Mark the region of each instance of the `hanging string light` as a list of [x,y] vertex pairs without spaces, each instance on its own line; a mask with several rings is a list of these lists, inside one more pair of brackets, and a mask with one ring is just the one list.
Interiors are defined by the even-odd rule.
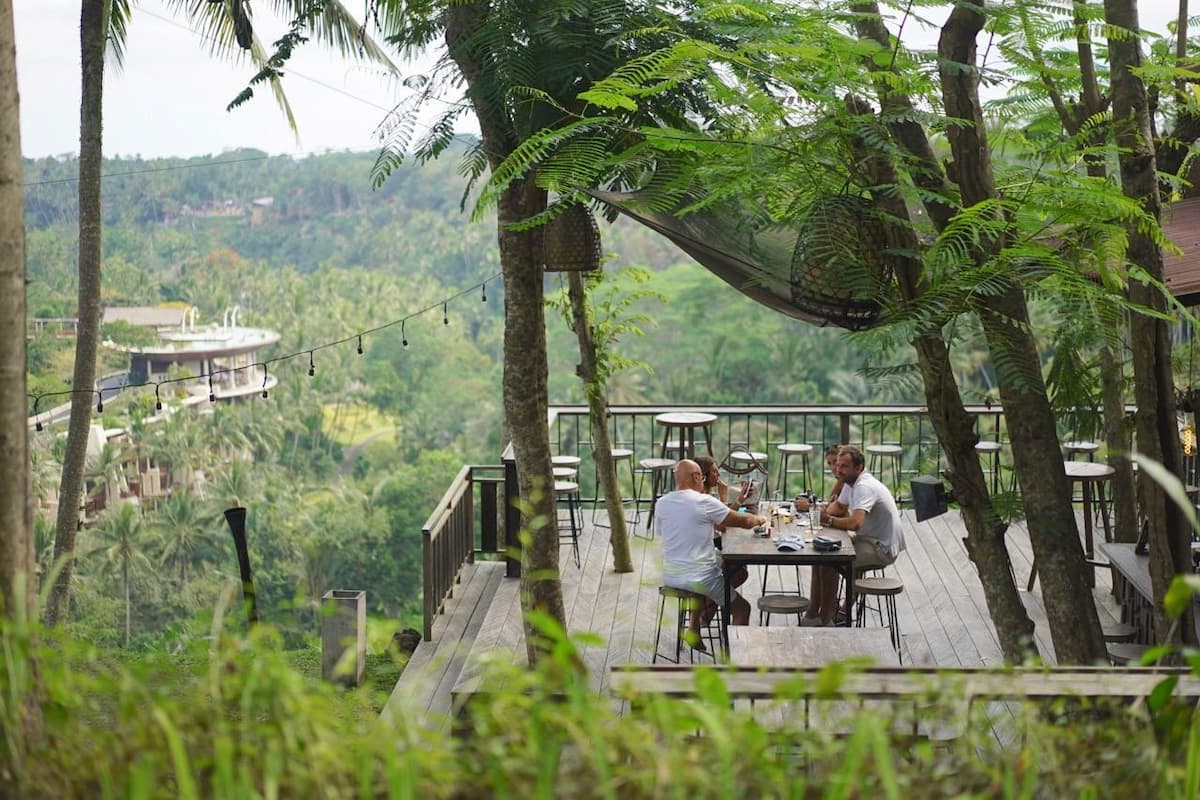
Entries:
[[[406,316],[371,328],[353,333],[343,338],[303,350],[272,358],[270,362],[286,361],[305,355],[309,356],[309,376],[315,376],[315,365],[314,354],[316,350],[335,346],[352,341],[356,341],[356,351],[361,356],[365,352],[364,337],[399,324],[401,328],[402,345],[405,349],[409,347],[406,328],[407,321],[432,311],[440,304],[443,312],[443,324],[449,326],[448,311],[449,301],[463,296],[479,288],[481,302],[487,303],[487,283],[500,278],[500,274],[496,273],[475,286],[452,295]],[[202,373],[201,378],[207,378],[209,402],[215,403],[217,399],[215,391],[214,376],[219,372],[236,372],[261,366],[264,372],[262,397],[268,397],[269,374],[266,362],[257,362],[235,368],[215,371],[210,369],[206,375]],[[38,411],[41,399],[58,396],[72,395],[80,391],[88,391],[97,395],[96,413],[103,413],[103,403],[102,390],[65,390],[61,391],[26,395],[34,401],[34,411],[36,430],[42,430],[43,425]],[[161,395],[161,385],[194,381],[194,376],[175,378],[161,378],[157,380],[125,385],[123,389],[133,389],[155,385],[155,411],[162,410]]]
[[40,419],[40,414],[38,409],[40,401],[40,397],[34,399],[33,409],[35,420],[35,430],[39,432],[43,431],[43,425]]
[[1180,436],[1183,455],[1186,457],[1190,457],[1194,455],[1196,451],[1197,439],[1195,431],[1191,423],[1187,421],[1180,431]]

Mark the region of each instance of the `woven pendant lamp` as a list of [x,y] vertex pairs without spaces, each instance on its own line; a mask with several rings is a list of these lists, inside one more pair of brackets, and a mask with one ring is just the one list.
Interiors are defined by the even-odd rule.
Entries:
[[594,218],[588,208],[580,203],[572,203],[545,225],[544,236],[544,267],[546,271],[588,271],[600,269],[601,244],[599,230]]
[[892,271],[884,255],[887,247],[887,231],[883,220],[867,199],[848,195],[829,195],[812,204],[793,251],[790,279],[792,302],[798,308],[850,330],[860,330],[875,325],[882,310],[882,299],[890,290]]

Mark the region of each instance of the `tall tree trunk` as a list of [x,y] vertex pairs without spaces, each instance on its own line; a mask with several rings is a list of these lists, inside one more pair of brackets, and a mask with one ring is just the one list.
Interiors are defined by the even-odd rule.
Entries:
[[0,1],[0,384],[6,387],[0,402],[0,463],[7,465],[5,479],[0,482],[0,600],[3,614],[12,616],[32,608],[35,590],[34,555],[27,418],[26,341],[23,180],[13,15],[11,0]]
[[73,579],[75,543],[82,489],[85,457],[94,399],[97,345],[99,334],[101,275],[101,215],[100,176],[102,153],[102,108],[104,59],[107,24],[104,0],[82,0],[80,33],[82,80],[78,193],[79,198],[78,317],[69,427],[60,483],[54,554],[55,564],[61,563],[45,612],[46,623],[52,626],[67,616],[70,586]]
[[[530,624],[534,611],[545,615],[567,629],[559,569],[559,552],[548,423],[548,373],[544,311],[542,229],[514,230],[511,226],[546,210],[546,193],[537,187],[533,173],[505,188],[498,201],[498,241],[505,296],[504,363],[502,383],[504,422],[513,442],[524,524],[522,554],[522,604],[528,659],[533,666],[543,654],[541,634]],[[488,9],[486,2],[452,4],[444,11],[445,37],[449,53],[465,78],[468,96],[476,113],[491,168],[495,169],[519,144],[487,66],[489,54],[481,51],[477,32],[487,23]]]
[[593,454],[599,482],[604,494],[610,529],[610,545],[612,550],[614,572],[625,573],[633,571],[628,535],[624,515],[623,503],[608,433],[608,410],[604,384],[598,380],[596,373],[596,354],[589,315],[587,309],[584,278],[579,271],[571,271],[568,278],[568,289],[573,323],[580,350],[579,376],[583,384],[589,408],[589,419],[593,445]]
[[[1070,488],[1063,469],[1054,416],[1045,389],[1037,347],[1033,337],[1023,290],[1015,281],[1000,293],[978,297],[976,306],[995,369],[1013,450],[1013,456],[1058,662],[1062,664],[1094,662],[1106,658],[1106,648],[1094,603],[1079,601],[1091,595],[1086,565],[1070,500]],[[982,5],[956,5],[942,29],[938,47],[942,93],[947,116],[967,123],[946,128],[963,204],[968,207],[997,198],[978,93],[975,40],[985,21]],[[975,257],[982,260],[1003,242],[982,242]]]
[[122,561],[122,579],[124,595],[124,647],[127,649],[129,647],[131,635],[131,604],[128,556],[123,556]]
[[1124,387],[1124,373],[1120,352],[1106,342],[1099,350],[1099,360],[1104,434],[1109,464],[1115,471],[1111,481],[1112,492],[1111,505],[1113,509],[1113,536],[1115,541],[1131,543],[1137,541],[1137,506],[1132,463],[1128,456],[1131,447],[1130,424],[1125,412]]
[[[1108,26],[1131,33],[1109,38],[1114,123],[1118,148],[1123,194],[1137,201],[1148,214],[1160,219],[1160,203],[1156,174],[1157,170],[1145,84],[1135,72],[1142,67],[1137,9],[1134,0],[1104,0],[1105,15]],[[1137,313],[1130,322],[1135,382],[1137,449],[1182,479],[1182,459],[1177,428],[1171,357],[1171,337],[1167,322],[1157,317]],[[1164,491],[1143,472],[1140,476],[1139,492],[1149,533],[1151,581],[1156,599],[1155,608],[1156,631],[1160,642],[1165,642],[1172,625],[1160,603],[1174,575],[1191,571],[1190,534],[1178,508],[1166,498]],[[1130,226],[1128,259],[1148,273],[1154,284],[1131,281],[1130,299],[1157,312],[1166,312],[1166,300],[1156,286],[1162,283],[1163,263],[1161,248],[1136,226]],[[1188,643],[1197,641],[1191,603],[1179,629]]]
[[[965,410],[938,322],[930,322],[912,341],[922,376],[928,414],[949,465],[949,475],[968,535],[963,541],[978,570],[988,608],[1005,660],[1019,664],[1034,651],[1034,628],[1019,595],[1004,537],[1007,527],[995,511],[975,446],[979,442],[972,416]],[[892,263],[904,302],[919,303],[921,295],[921,260],[913,254],[920,253],[920,242],[911,224],[888,224],[887,248],[893,255]],[[864,139],[856,140],[870,184],[883,187],[897,186],[899,178],[889,157],[871,150]],[[897,192],[885,191],[872,193],[874,202],[890,218],[903,221],[910,219],[905,201]],[[870,107],[853,96],[847,100],[850,110],[869,124],[876,123]]]

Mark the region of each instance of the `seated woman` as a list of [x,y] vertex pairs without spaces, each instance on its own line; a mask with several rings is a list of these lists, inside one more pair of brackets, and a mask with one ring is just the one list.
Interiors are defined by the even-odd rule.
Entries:
[[[834,444],[827,447],[825,451],[825,460],[830,473],[835,476],[835,483],[832,492],[825,502],[832,504],[838,500],[844,486],[844,481],[839,478],[836,467],[837,463],[838,453],[842,445]],[[797,511],[802,512],[808,512],[811,506],[810,500],[802,495],[798,495],[795,499],[794,504]]]

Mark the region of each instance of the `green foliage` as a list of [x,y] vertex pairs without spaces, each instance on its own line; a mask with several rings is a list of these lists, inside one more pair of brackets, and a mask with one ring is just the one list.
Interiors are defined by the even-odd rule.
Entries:
[[[182,636],[174,652],[151,652],[120,660],[65,636],[9,620],[0,625],[0,764],[8,793],[23,797],[375,797],[560,796],[584,797],[873,796],[889,797],[1192,796],[1200,738],[1196,737],[1194,710],[1169,702],[1162,691],[1143,707],[1086,703],[1012,703],[992,714],[987,703],[973,703],[969,712],[952,679],[935,683],[918,705],[925,720],[942,720],[938,738],[913,737],[910,705],[846,707],[839,722],[807,726],[800,685],[782,686],[775,697],[756,703],[754,714],[730,702],[718,669],[697,669],[695,699],[644,698],[633,706],[596,693],[578,666],[585,641],[570,641],[542,622],[553,656],[534,672],[496,662],[484,678],[489,691],[476,696],[460,721],[459,737],[420,718],[396,714],[386,723],[363,706],[373,689],[341,690],[315,680],[313,650],[289,651],[269,624],[239,632],[219,608],[206,635]],[[814,688],[819,706],[856,666],[836,663],[823,672]]]

